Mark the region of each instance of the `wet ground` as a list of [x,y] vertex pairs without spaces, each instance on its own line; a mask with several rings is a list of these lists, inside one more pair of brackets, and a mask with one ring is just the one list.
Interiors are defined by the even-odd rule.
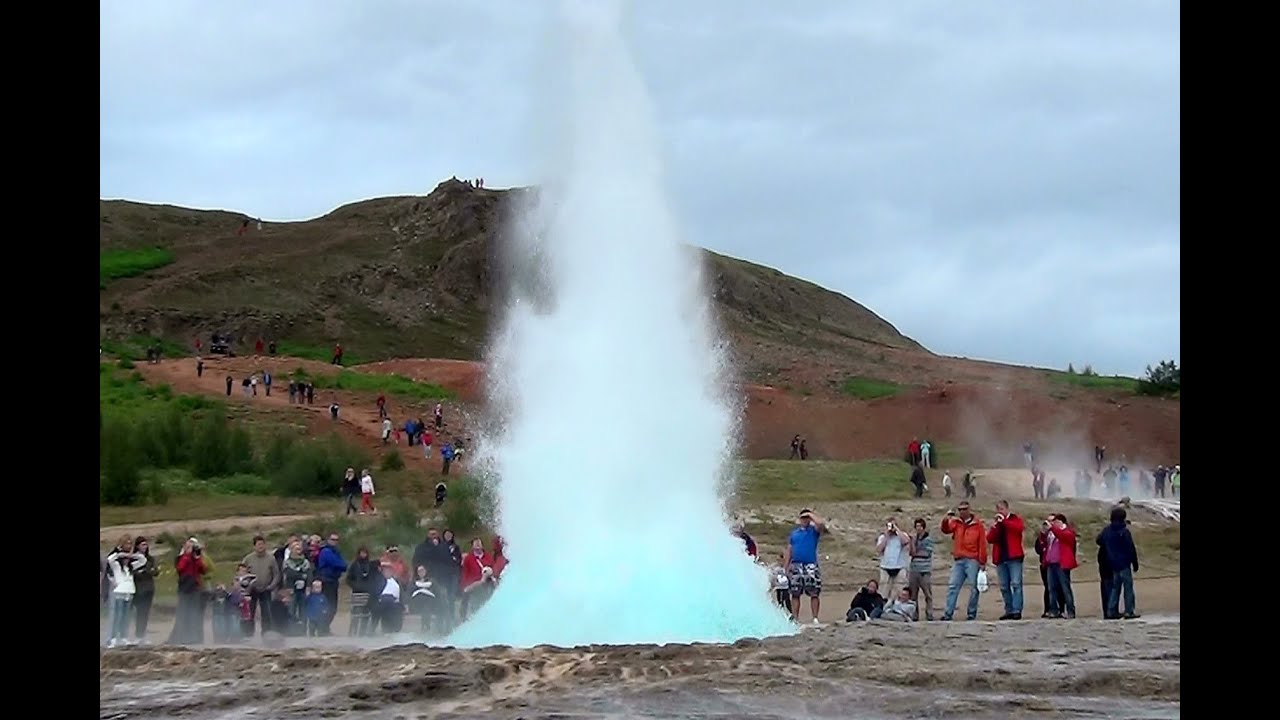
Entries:
[[362,720],[413,718],[798,718],[1005,718],[1013,715],[1064,718],[1171,718],[1180,716],[1180,620],[1176,614],[1129,621],[1100,620],[836,625],[810,629],[796,636],[718,645],[455,650],[414,645],[359,650],[334,644],[273,650],[257,648],[128,648],[102,651],[100,680],[101,718],[354,718]]

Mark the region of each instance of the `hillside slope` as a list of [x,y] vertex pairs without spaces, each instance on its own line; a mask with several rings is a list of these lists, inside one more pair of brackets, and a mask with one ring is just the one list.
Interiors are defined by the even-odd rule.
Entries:
[[[521,190],[476,189],[458,180],[446,180],[427,196],[379,198],[345,205],[320,218],[302,222],[251,224],[246,234],[238,235],[244,215],[104,199],[100,204],[100,252],[158,247],[172,251],[174,262],[135,277],[110,280],[100,292],[100,325],[103,336],[158,335],[186,344],[193,335],[225,330],[246,341],[260,336],[323,348],[338,340],[363,360],[425,356],[473,359],[480,357],[502,286],[497,269],[503,225],[511,217]],[[878,316],[847,297],[758,265],[702,250],[709,287],[724,327],[732,336],[745,375],[765,379],[803,359],[841,367],[835,375],[885,363],[885,351],[930,359],[932,355]]]

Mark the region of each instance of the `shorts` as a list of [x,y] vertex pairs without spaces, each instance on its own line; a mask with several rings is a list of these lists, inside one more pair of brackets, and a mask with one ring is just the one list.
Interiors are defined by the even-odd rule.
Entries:
[[791,563],[788,568],[790,591],[791,597],[799,597],[804,594],[813,597],[817,597],[821,594],[822,584],[820,568],[816,563]]

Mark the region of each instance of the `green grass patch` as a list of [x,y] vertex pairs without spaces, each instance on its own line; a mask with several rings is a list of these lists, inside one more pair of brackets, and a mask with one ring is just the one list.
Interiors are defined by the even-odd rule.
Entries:
[[1136,393],[1138,389],[1138,379],[1121,376],[1104,376],[1092,374],[1062,372],[1058,371],[1048,371],[1045,376],[1053,382],[1087,389],[1117,391],[1128,393]]
[[417,381],[395,374],[378,374],[347,370],[341,370],[335,375],[322,375],[310,376],[303,368],[298,368],[291,375],[296,378],[311,380],[317,389],[325,389],[393,395],[418,400],[439,400],[452,399],[454,395],[451,391],[433,384]]
[[851,462],[821,461],[761,460],[743,463],[739,489],[740,503],[744,505],[812,503],[909,498],[913,489],[909,482],[910,467],[902,461],[874,460]]
[[145,248],[143,249],[121,249],[100,251],[100,289],[105,288],[107,283],[113,280],[138,276],[155,269],[171,264],[175,260],[172,251],[161,248]]
[[201,489],[200,491],[171,495],[165,504],[149,504],[134,506],[100,506],[100,526],[192,520],[196,521],[230,517],[305,514],[332,512],[341,506],[340,498],[284,498],[276,496],[213,494]]
[[852,397],[863,400],[873,400],[896,395],[902,391],[903,387],[895,383],[866,377],[856,376],[845,380],[840,389],[843,394]]

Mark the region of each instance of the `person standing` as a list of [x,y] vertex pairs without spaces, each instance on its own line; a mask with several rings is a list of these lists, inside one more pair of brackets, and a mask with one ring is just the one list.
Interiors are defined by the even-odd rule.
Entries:
[[1180,465],[1175,465],[1169,479],[1173,499],[1180,499]]
[[159,572],[155,558],[149,554],[149,542],[145,537],[139,536],[134,541],[133,577],[135,586],[135,592],[133,603],[135,614],[135,638],[140,643],[145,643],[151,610],[155,593],[155,579]]
[[202,359],[198,359],[196,364],[197,374],[197,378],[202,378],[204,369],[204,362]]
[[169,640],[169,644],[199,644],[203,642],[204,616],[204,599],[202,591],[205,576],[211,571],[211,565],[204,556],[202,544],[193,536],[185,542],[175,562],[177,578],[177,608],[174,625]]
[[1025,528],[1023,519],[1011,511],[1007,500],[999,500],[995,506],[994,520],[986,536],[991,549],[991,558],[996,567],[1005,612],[1000,620],[1020,620],[1023,608],[1023,579],[1024,551],[1022,539]]
[[381,441],[384,446],[388,444],[393,430],[393,425],[390,418],[384,417],[382,421]]
[[375,492],[373,480],[368,469],[363,469],[360,480],[360,488],[362,496],[361,508],[359,514],[363,515],[367,512],[373,514],[377,513],[376,507],[374,506],[373,499]]
[[128,644],[128,628],[131,605],[136,589],[133,577],[133,569],[135,557],[133,550],[133,539],[126,535],[106,558],[110,573],[112,599],[110,621],[110,630],[107,647],[113,648],[121,644]]
[[437,431],[438,432],[443,428],[443,414],[442,403],[438,402],[434,408],[434,424]]
[[450,467],[455,457],[455,453],[454,448],[451,442],[446,441],[441,448],[442,466],[441,475],[449,475]]
[[1070,574],[1078,565],[1076,557],[1077,536],[1073,528],[1068,524],[1066,516],[1060,513],[1048,517],[1048,546],[1046,554],[1047,572],[1049,583],[1048,597],[1051,603],[1048,617],[1074,619],[1076,612]]
[[1111,510],[1110,524],[1101,531],[1096,541],[1105,554],[1112,577],[1107,604],[1104,615],[1105,619],[1120,619],[1120,600],[1123,595],[1125,611],[1123,617],[1130,620],[1141,616],[1136,611],[1133,574],[1139,570],[1139,561],[1135,543],[1128,527],[1126,510],[1122,507],[1116,507]]
[[386,399],[385,394],[380,393],[375,400],[378,413],[380,419],[385,419],[389,416],[386,407]]
[[889,517],[881,534],[877,537],[876,550],[880,557],[879,563],[880,573],[879,586],[886,597],[895,597],[898,589],[907,578],[902,574],[910,561],[910,535],[898,527],[894,517]]
[[225,377],[226,392],[226,396],[231,398],[234,381],[233,377],[229,375]]
[[948,498],[952,497],[953,482],[948,470],[944,470],[942,481],[942,485],[945,497]]
[[966,616],[968,620],[976,619],[979,605],[978,572],[985,569],[988,551],[985,530],[981,521],[972,514],[970,504],[963,500],[955,510],[949,511],[941,523],[942,534],[951,536],[953,540],[952,550],[954,563],[949,577],[946,603],[942,620],[952,621],[961,588],[967,585],[970,589]]
[[262,376],[262,382],[264,386],[266,396],[271,396],[272,376],[269,370],[264,370]]
[[918,438],[915,438],[909,443],[907,448],[908,462],[913,465],[919,465],[921,458],[921,444]]
[[345,515],[347,516],[360,512],[354,499],[361,493],[360,482],[355,476],[354,468],[348,466],[341,486],[341,490],[346,501]]
[[[921,459],[920,466],[927,468],[932,467],[931,462],[932,443],[927,439],[920,443],[920,455]],[[895,596],[886,592],[885,596],[891,598]]]
[[281,584],[281,571],[273,554],[268,551],[266,540],[263,536],[258,535],[253,538],[253,551],[244,557],[242,563],[254,577],[248,588],[249,602],[249,614],[246,634],[252,635],[257,615],[261,615],[260,629],[263,634],[273,629],[269,610],[272,597]]
[[288,386],[288,399],[290,405],[295,403],[298,391],[298,382],[294,379],[290,379]]
[[332,621],[336,614],[338,606],[338,596],[339,584],[342,576],[347,570],[347,564],[340,554],[339,543],[340,539],[337,533],[330,533],[326,545],[319,551],[316,564],[316,577],[321,584],[321,589],[326,601],[327,613],[320,625],[320,635],[330,635]]
[[810,605],[813,624],[819,623],[820,599],[822,584],[817,549],[821,537],[828,532],[826,524],[806,508],[801,510],[798,516],[798,524],[789,535],[784,561],[788,571],[791,596],[791,612],[792,620],[798,622],[802,595],[807,595],[810,599]]
[[[925,473],[922,465],[917,464],[913,466],[911,473],[910,481],[914,488],[914,497],[919,498],[923,497],[924,490],[927,481]],[[891,589],[885,592],[893,593]]]
[[934,540],[930,537],[924,518],[916,518],[913,524],[914,534],[911,538],[909,547],[910,559],[907,588],[910,593],[911,600],[919,605],[921,596],[923,596],[926,620],[930,621],[934,620],[932,604],[932,558],[934,550]]

